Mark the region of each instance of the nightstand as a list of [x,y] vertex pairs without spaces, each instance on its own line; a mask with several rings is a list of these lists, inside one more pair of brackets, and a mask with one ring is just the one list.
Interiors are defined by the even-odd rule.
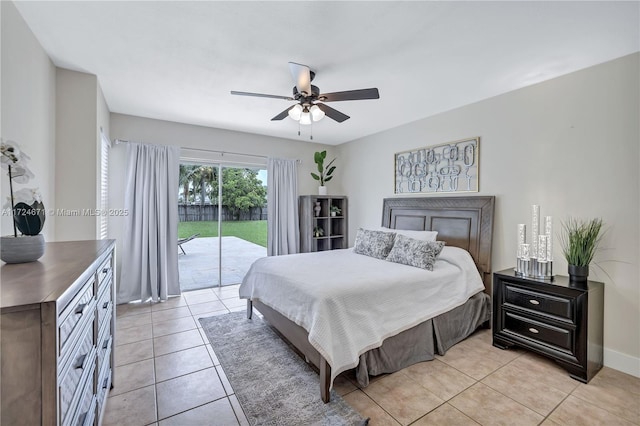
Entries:
[[568,277],[555,276],[553,282],[523,277],[516,275],[514,269],[507,269],[493,274],[493,345],[504,350],[515,345],[551,358],[569,372],[571,377],[584,383],[588,382],[602,367],[603,353],[603,326],[604,284],[600,282],[590,281],[580,287],[570,283]]

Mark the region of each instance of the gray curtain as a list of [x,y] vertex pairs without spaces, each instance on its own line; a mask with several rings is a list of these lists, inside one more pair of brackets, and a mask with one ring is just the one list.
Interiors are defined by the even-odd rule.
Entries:
[[298,253],[299,247],[297,169],[297,160],[269,158],[267,168],[268,190],[268,219],[267,252],[268,256]]
[[126,180],[125,207],[128,211],[123,242],[122,269],[117,298],[118,304],[137,300],[147,301],[150,297],[153,301],[165,300],[171,295],[180,295],[178,267],[177,229],[178,221],[178,183],[180,147],[175,147],[130,143],[127,147],[128,162]]

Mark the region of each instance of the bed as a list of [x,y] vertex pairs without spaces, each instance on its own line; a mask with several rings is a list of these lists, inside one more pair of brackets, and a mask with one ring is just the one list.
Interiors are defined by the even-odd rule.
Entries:
[[[479,326],[487,323],[490,317],[491,270],[491,248],[493,224],[494,197],[490,196],[454,197],[388,198],[383,201],[382,227],[395,229],[438,231],[438,240],[447,244],[431,272],[353,253],[352,249],[266,258],[256,261],[247,274],[240,288],[240,297],[247,299],[247,317],[251,318],[254,308],[311,364],[316,367],[320,375],[320,397],[328,403],[333,379],[342,371],[355,367],[359,384],[366,386],[369,376],[393,372],[420,361],[433,359],[434,353],[443,354],[449,348],[469,335]],[[458,289],[453,293],[444,291],[453,286]],[[424,285],[427,274],[429,286]]]

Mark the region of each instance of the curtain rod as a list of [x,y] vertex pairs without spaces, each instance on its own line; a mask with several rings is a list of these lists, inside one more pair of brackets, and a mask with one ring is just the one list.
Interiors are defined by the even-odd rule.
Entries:
[[[235,152],[216,150],[204,149],[200,148],[180,147],[181,149],[186,150],[206,152],[217,153],[221,154],[222,157],[225,154],[238,155],[258,158],[262,158],[266,159],[270,157],[267,156],[250,154]],[[124,143],[131,143],[127,140],[115,139],[114,144]],[[296,160],[299,162],[301,160]]]

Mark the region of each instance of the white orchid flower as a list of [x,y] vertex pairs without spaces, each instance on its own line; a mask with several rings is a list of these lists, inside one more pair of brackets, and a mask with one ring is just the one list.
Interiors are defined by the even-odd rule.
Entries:
[[11,167],[11,173],[12,179],[17,183],[24,184],[28,182],[35,176],[27,166],[23,164],[17,163]]
[[23,152],[18,143],[14,141],[9,140],[5,141],[3,139],[0,143],[0,159],[3,169],[8,169],[8,165],[14,166],[20,164],[25,164],[31,159],[27,154]]
[[[35,202],[42,202],[42,196],[37,188],[24,188],[14,192],[14,201],[13,205],[22,202],[31,205]],[[12,208],[11,197],[7,195],[5,203],[3,206],[4,209]]]

